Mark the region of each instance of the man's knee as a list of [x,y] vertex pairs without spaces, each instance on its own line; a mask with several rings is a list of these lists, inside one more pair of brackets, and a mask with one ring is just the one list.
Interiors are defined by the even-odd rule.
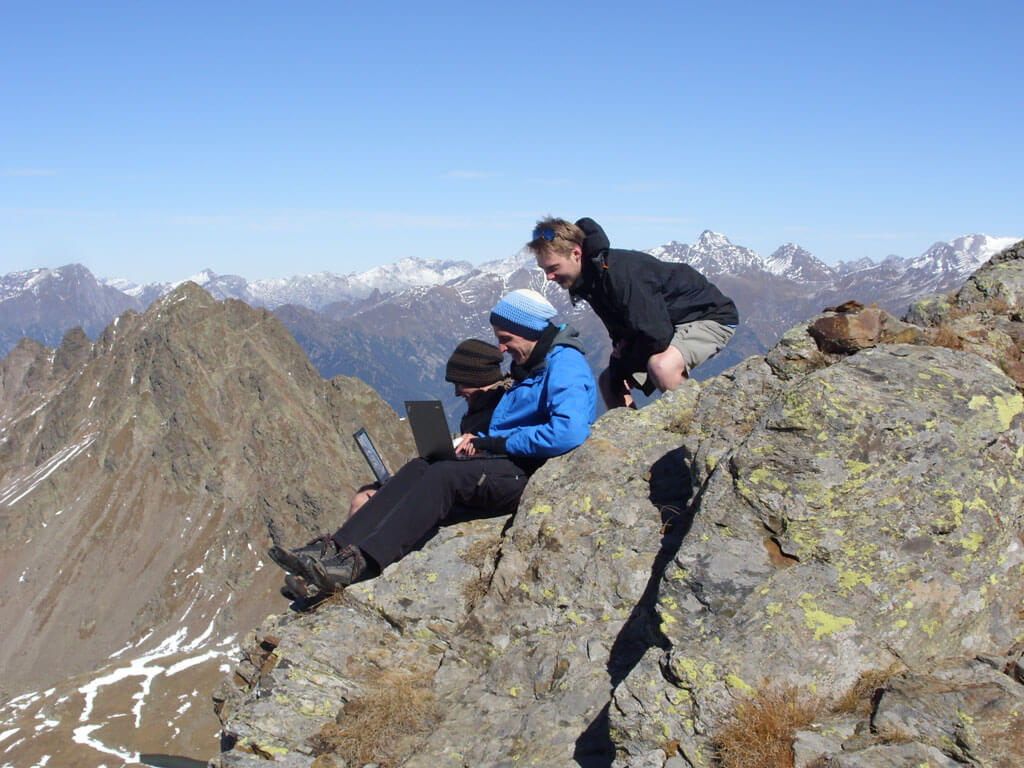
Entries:
[[687,367],[682,354],[675,346],[669,346],[665,351],[651,356],[648,360],[648,374],[659,390],[668,391],[677,388],[687,377]]
[[349,517],[353,515],[375,494],[377,490],[376,486],[364,486],[355,494],[350,504]]

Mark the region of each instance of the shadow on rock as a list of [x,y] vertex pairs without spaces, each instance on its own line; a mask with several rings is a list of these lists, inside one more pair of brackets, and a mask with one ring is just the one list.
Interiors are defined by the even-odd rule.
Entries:
[[611,765],[615,754],[615,746],[610,737],[609,728],[609,704],[605,704],[600,713],[580,736],[576,742],[573,758],[575,763],[582,768],[606,768]]
[[[664,455],[651,468],[649,500],[658,508],[662,525],[662,540],[652,565],[649,579],[640,599],[614,641],[609,657],[607,671],[613,688],[623,681],[651,647],[658,647],[668,651],[670,643],[660,630],[655,607],[661,582],[668,565],[675,556],[692,524],[696,503],[687,507],[692,491],[688,466],[690,456],[686,448],[680,447]],[[579,765],[594,768],[611,765],[615,752],[608,728],[608,704],[577,740],[574,758]]]

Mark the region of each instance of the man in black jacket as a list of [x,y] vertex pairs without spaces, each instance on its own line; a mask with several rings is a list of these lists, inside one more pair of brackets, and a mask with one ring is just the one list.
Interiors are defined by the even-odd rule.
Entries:
[[641,251],[612,249],[602,228],[590,218],[582,218],[574,224],[562,219],[548,218],[538,222],[528,246],[547,277],[568,291],[574,304],[584,298],[606,326],[613,345],[609,364],[598,379],[607,408],[633,405],[630,389],[639,388],[649,395],[656,389],[663,392],[676,388],[693,369],[721,350],[732,336],[739,321],[736,305],[695,269],[686,264],[663,262]]

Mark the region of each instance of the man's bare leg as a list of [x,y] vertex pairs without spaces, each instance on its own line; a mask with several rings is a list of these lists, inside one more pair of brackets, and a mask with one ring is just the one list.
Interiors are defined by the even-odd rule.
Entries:
[[630,393],[629,388],[625,381],[612,382],[608,367],[601,372],[598,378],[599,389],[605,402],[606,408],[610,410],[617,407],[634,407],[634,401]]

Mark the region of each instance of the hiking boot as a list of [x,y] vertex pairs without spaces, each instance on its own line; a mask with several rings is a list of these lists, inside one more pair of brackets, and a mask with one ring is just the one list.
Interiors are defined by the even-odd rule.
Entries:
[[295,602],[301,602],[307,600],[311,594],[305,582],[301,579],[291,574],[287,574],[285,578],[285,583],[280,592],[286,598]]
[[307,555],[301,556],[302,564],[318,588],[325,593],[332,593],[340,591],[369,573],[370,569],[362,552],[353,544],[342,549],[332,556],[321,559],[316,559]]
[[337,548],[330,536],[325,534],[307,543],[303,547],[293,550],[289,550],[275,545],[268,550],[268,554],[272,560],[284,570],[290,573],[303,574],[301,557],[306,556],[317,559],[332,555],[337,552]]

